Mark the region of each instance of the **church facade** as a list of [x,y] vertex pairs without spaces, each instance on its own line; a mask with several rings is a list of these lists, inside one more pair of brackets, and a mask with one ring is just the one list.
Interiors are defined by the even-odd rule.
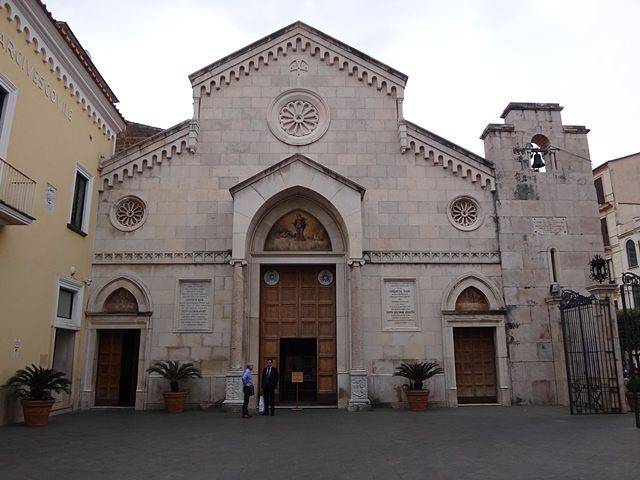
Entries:
[[[79,406],[130,405],[140,409],[160,407],[166,382],[145,372],[153,361],[167,359],[195,362],[204,378],[190,382],[189,404],[237,407],[241,402],[241,373],[246,362],[261,366],[269,357],[281,371],[279,402],[292,401],[296,392],[289,373],[303,371],[299,393],[304,401],[359,410],[373,404],[400,405],[404,400],[401,378],[392,375],[401,361],[437,361],[445,371],[427,382],[433,403],[448,407],[465,403],[516,404],[566,404],[567,397],[557,304],[550,300],[550,286],[556,284],[584,292],[589,259],[603,249],[585,127],[563,125],[558,103],[510,103],[501,115],[505,123],[488,125],[484,130],[485,158],[477,155],[403,118],[405,75],[299,21],[192,74],[194,117],[130,146],[100,164],[100,193],[84,342],[85,357]],[[536,154],[546,167],[531,164]]]

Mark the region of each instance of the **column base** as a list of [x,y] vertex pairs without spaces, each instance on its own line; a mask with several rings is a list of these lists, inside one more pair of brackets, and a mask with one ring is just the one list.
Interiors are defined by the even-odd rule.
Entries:
[[227,372],[225,384],[225,399],[222,404],[222,410],[230,412],[238,412],[242,409],[243,399],[243,388],[242,379],[243,371],[239,370],[232,370]]
[[367,372],[364,370],[354,370],[350,372],[350,380],[351,392],[347,410],[353,412],[368,410],[372,407],[368,397],[368,389]]

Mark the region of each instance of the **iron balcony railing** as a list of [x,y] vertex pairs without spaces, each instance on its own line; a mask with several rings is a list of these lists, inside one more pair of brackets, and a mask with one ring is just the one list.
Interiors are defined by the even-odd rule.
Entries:
[[33,204],[36,186],[36,182],[4,160],[0,157],[0,202],[30,217],[33,217]]

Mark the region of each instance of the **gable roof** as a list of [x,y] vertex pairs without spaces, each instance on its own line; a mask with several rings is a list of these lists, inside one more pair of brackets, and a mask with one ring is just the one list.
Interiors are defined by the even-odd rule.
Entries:
[[403,90],[409,76],[322,32],[300,21],[297,21],[193,73],[189,77],[195,92],[211,94],[212,89],[218,90],[223,86],[229,84],[232,78],[239,79],[241,75],[249,75],[252,70],[257,70],[262,66],[286,56],[292,52],[307,52],[310,56],[315,56],[331,65],[337,65],[340,70],[344,70],[350,75],[356,75],[359,80],[367,80],[368,85],[375,85],[380,90],[385,89],[387,94],[398,93]]
[[229,190],[232,196],[262,179],[275,173],[283,169],[292,163],[299,162],[305,164],[323,174],[332,178],[345,185],[349,188],[358,192],[362,199],[366,191],[364,187],[342,175],[320,164],[301,154],[295,154],[263,170],[243,181],[231,187]]

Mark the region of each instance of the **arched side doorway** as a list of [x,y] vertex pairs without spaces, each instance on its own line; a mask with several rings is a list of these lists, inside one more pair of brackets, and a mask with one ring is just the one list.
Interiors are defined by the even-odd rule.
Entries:
[[510,405],[511,401],[511,388],[508,370],[506,335],[504,323],[505,313],[504,303],[499,291],[491,281],[480,275],[475,273],[463,275],[454,280],[445,290],[442,301],[443,337],[445,378],[447,394],[446,400],[449,407],[464,404],[484,403]]
[[[251,362],[257,365],[256,382],[265,356],[276,356],[279,363],[282,348],[305,348],[284,345],[282,338],[299,338],[303,322],[308,324],[307,338],[316,338],[316,378],[322,383],[321,374],[331,369],[336,373],[324,376],[325,388],[318,387],[317,394],[325,390],[332,403],[355,409],[368,405],[367,381],[362,352],[363,329],[359,314],[359,283],[362,260],[362,200],[365,190],[359,185],[302,155],[295,155],[230,188],[234,203],[232,263],[234,267],[234,296],[231,335],[230,369],[227,374],[225,406],[233,407],[242,402],[240,376],[243,363]],[[261,312],[272,307],[280,311],[284,306],[262,301],[271,289],[262,285],[267,268],[284,274],[287,282],[298,284],[295,300],[297,308],[295,333],[283,334],[283,322],[261,317]],[[329,241],[323,248],[312,248],[312,243],[306,242],[304,248],[288,248],[286,239],[268,243],[269,234],[279,221],[289,222],[284,229],[293,229],[289,234],[294,236],[296,212],[310,215],[323,227]],[[333,310],[332,320],[326,315],[316,315],[314,322],[304,320],[305,301],[299,297],[306,293],[312,296],[315,310],[327,307]],[[323,307],[317,301],[330,290],[318,287],[317,279],[321,270],[329,270],[333,276],[332,296]],[[331,329],[336,333],[323,344],[319,330],[326,332]],[[269,338],[269,323],[278,325],[278,331]],[[278,232],[288,236],[280,224]],[[292,217],[287,220],[281,220],[288,215]],[[324,366],[319,363],[323,355]]]
[[144,409],[146,393],[146,368],[147,350],[150,346],[150,334],[149,321],[152,314],[152,307],[148,291],[140,281],[131,275],[123,274],[105,282],[95,289],[95,294],[90,297],[87,312],[86,353],[81,400],[81,408],[88,408],[99,406],[127,406]]

